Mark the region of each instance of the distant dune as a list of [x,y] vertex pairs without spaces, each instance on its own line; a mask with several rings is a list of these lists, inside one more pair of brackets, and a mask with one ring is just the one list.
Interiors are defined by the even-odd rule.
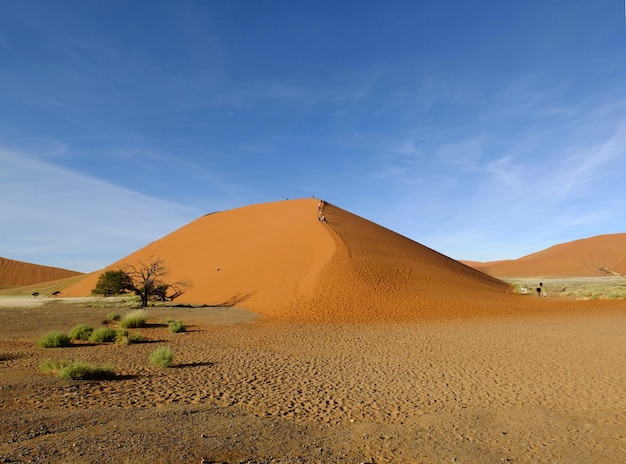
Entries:
[[[513,298],[508,285],[400,235],[330,204],[324,207],[325,222],[318,221],[318,199],[302,199],[255,205],[204,216],[113,264],[109,268],[146,261],[153,257],[163,259],[171,272],[170,280],[191,280],[194,286],[175,301],[179,303],[206,304],[235,304],[273,318],[326,322],[331,321],[407,320],[434,317],[457,316],[503,312]],[[102,270],[89,275],[63,292],[63,296],[87,296],[94,287]]]
[[34,264],[18,261],[0,257],[0,288],[5,287],[11,287],[24,286],[82,275],[82,273],[64,269]]
[[605,276],[610,275],[597,269],[602,267],[621,274],[626,274],[626,233],[601,235],[556,245],[542,251],[525,256],[519,259],[480,263],[467,261],[466,264],[490,275],[500,277],[533,277],[537,276],[550,277],[584,277]]

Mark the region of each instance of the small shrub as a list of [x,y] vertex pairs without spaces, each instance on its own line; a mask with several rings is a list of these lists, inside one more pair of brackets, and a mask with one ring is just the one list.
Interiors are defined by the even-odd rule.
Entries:
[[73,340],[88,340],[94,330],[92,327],[85,324],[78,324],[71,329],[69,333],[69,337]]
[[45,348],[66,347],[71,345],[71,340],[69,336],[62,332],[58,331],[50,331],[42,336],[37,342],[37,346]]
[[132,343],[139,343],[144,341],[144,337],[141,334],[137,333],[130,332],[124,329],[118,329],[116,332],[116,336],[115,343],[125,346]]
[[127,330],[123,329],[119,329],[116,332],[115,344],[125,345],[128,345],[130,342],[129,337],[129,333]]
[[131,290],[132,290],[133,286],[131,277],[122,269],[115,270],[108,270],[99,276],[96,286],[92,291],[92,295],[100,295],[105,297],[119,295]]
[[135,332],[131,332],[128,336],[129,342],[132,343],[140,343],[145,341],[144,337],[140,334]]
[[120,326],[123,328],[138,328],[145,327],[146,323],[147,315],[146,311],[140,310],[136,310],[126,315],[120,322]]
[[105,327],[96,330],[92,332],[91,336],[89,337],[89,341],[96,343],[99,343],[115,341],[117,336],[117,331],[110,328]]
[[172,350],[168,347],[159,347],[152,352],[149,356],[150,363],[154,365],[162,368],[169,367],[172,363],[174,358],[174,354]]
[[44,373],[52,373],[56,374],[62,369],[66,367],[70,362],[54,360],[46,359],[41,362],[39,366],[40,371]]
[[90,380],[111,379],[116,377],[113,366],[109,365],[98,366],[94,366],[88,363],[80,361],[74,361],[74,362],[65,366],[58,372],[58,376],[63,379],[74,380]]
[[109,322],[118,321],[121,319],[121,315],[120,314],[115,312],[110,312],[112,313],[107,314],[107,319],[105,319]]
[[182,321],[177,320],[169,322],[168,327],[170,331],[170,332],[175,333],[183,332],[185,331],[185,327]]

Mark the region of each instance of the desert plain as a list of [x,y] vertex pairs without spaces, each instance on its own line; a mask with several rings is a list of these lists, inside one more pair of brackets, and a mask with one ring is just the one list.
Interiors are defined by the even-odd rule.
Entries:
[[[79,343],[67,348],[38,348],[35,342],[47,330],[68,330],[79,322],[101,327],[110,311],[131,311],[114,300],[86,298],[92,283],[70,285],[59,298],[0,298],[0,462],[390,463],[548,463],[626,463],[626,315],[624,300],[589,300],[514,294],[508,285],[328,204],[320,222],[316,202],[304,200],[225,214],[214,214],[137,252],[143,257],[157,252],[172,263],[172,273],[197,280],[184,307],[158,306],[148,308],[148,326],[137,330],[146,342],[127,345]],[[38,371],[44,359],[75,360],[115,365],[116,379],[72,382]],[[171,368],[156,368],[148,362],[148,354],[160,346],[170,346],[176,356]],[[164,322],[168,317],[184,321],[187,332],[171,333]],[[240,217],[256,221],[254,228],[241,228]],[[219,240],[202,240],[222,233]]]

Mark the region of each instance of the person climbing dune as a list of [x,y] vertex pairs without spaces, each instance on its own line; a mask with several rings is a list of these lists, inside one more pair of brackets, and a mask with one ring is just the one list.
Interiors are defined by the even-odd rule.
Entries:
[[323,213],[324,205],[325,207],[325,202],[324,200],[320,200],[320,201],[318,204],[318,220],[322,222],[326,222],[326,219]]

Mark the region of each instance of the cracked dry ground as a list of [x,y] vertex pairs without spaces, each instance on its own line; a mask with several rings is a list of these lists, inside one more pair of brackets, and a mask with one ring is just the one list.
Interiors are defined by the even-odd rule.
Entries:
[[[82,344],[71,348],[45,349],[34,346],[39,336],[50,329],[67,330],[79,322],[100,326],[109,309],[50,304],[39,308],[0,308],[0,462],[141,462],[316,463],[445,462],[488,463],[513,462],[626,463],[626,312],[615,305],[594,306],[594,311],[478,319],[362,324],[285,324],[259,321],[236,309],[149,309],[150,328],[138,329],[149,342],[125,346]],[[107,381],[66,381],[37,371],[42,359],[80,360],[114,364],[119,378]],[[162,344],[170,346],[176,354],[174,366],[163,370],[149,366],[148,354]],[[168,316],[183,320],[190,329],[186,334],[171,334],[160,322]]]

